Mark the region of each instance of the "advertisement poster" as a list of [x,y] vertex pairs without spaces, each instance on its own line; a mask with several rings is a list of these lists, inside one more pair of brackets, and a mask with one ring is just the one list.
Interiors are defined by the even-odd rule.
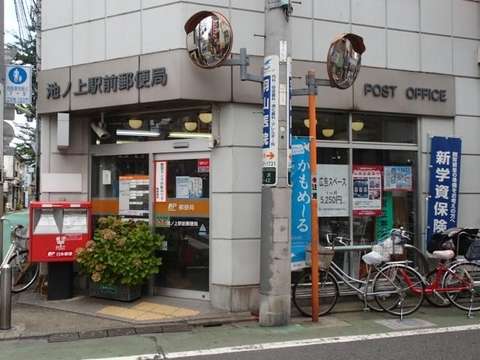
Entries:
[[349,216],[349,203],[348,199],[349,185],[349,174],[348,165],[317,164],[318,188],[318,217],[325,217]]
[[155,164],[155,202],[167,202],[167,161],[156,161]]
[[311,211],[310,166],[310,153],[309,148],[310,140],[307,138],[298,138],[292,137],[292,169],[291,173],[292,187],[292,199],[291,216],[292,222],[291,247],[291,270],[301,269],[305,267],[306,253],[306,245],[311,243]]
[[412,182],[412,166],[384,166],[384,191],[413,191]]
[[372,165],[353,165],[353,216],[378,216],[382,215],[382,166]]
[[427,237],[427,245],[433,233],[438,233],[457,226],[457,219],[458,199],[460,176],[461,150],[461,138],[439,137],[433,137],[431,143],[430,166],[430,174],[428,204],[427,208],[428,212]]

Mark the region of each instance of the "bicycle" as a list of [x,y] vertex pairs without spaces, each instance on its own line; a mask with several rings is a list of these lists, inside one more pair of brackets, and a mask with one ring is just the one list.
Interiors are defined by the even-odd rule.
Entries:
[[20,225],[13,226],[11,221],[5,217],[1,217],[0,219],[5,225],[5,221],[10,225],[10,240],[11,244],[0,266],[0,271],[7,263],[12,270],[12,293],[19,293],[29,288],[36,280],[39,274],[39,263],[31,262],[29,256],[29,239],[28,228]]
[[[319,294],[318,303],[319,315],[325,315],[333,309],[340,295],[338,278],[343,282],[341,283],[363,297],[365,311],[371,310],[366,300],[373,297],[382,310],[400,317],[414,313],[421,306],[424,296],[424,281],[421,275],[413,268],[407,265],[405,261],[386,263],[384,258],[378,253],[373,251],[362,256],[363,261],[368,265],[366,280],[356,279],[350,276],[332,261],[334,253],[335,241],[330,247],[319,245]],[[311,316],[312,303],[313,299],[311,289],[311,271],[307,271],[304,275],[295,281],[292,292],[293,304],[304,316]],[[393,229],[390,233],[390,237],[395,244],[393,249],[405,241],[407,237],[403,229]],[[370,285],[373,269],[376,273]]]

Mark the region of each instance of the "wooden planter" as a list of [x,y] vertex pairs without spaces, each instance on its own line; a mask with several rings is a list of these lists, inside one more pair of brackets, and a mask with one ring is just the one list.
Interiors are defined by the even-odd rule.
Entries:
[[91,280],[89,282],[89,295],[92,297],[103,298],[122,301],[132,301],[141,297],[141,285],[137,285],[129,286],[120,284],[110,285],[99,285]]

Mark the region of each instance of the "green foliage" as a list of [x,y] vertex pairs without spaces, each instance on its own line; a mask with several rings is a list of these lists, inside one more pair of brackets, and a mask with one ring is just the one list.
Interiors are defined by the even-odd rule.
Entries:
[[102,285],[113,285],[118,283],[126,285],[141,285],[154,274],[158,273],[162,258],[155,257],[155,250],[159,249],[164,237],[157,234],[152,234],[148,223],[144,221],[123,221],[118,217],[111,216],[103,217],[98,220],[98,227],[94,233],[93,240],[88,241],[85,248],[76,248],[76,261],[80,264],[80,273],[88,275],[96,283]]
[[32,165],[36,163],[36,153],[32,147],[36,142],[36,129],[27,124],[15,124],[18,131],[15,136],[16,140],[17,139],[21,141],[16,145],[15,150],[15,155],[24,163],[28,165]]

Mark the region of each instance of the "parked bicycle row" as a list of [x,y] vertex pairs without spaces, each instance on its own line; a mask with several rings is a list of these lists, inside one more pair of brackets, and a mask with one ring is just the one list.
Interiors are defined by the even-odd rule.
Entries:
[[[429,257],[439,260],[438,265],[434,270],[429,270],[428,262],[422,251],[409,244],[412,234],[401,228],[391,230],[389,234],[375,241],[368,252],[361,257],[363,263],[366,267],[366,273],[355,277],[349,274],[337,263],[333,259],[338,250],[352,249],[351,240],[329,233],[319,247],[319,270],[318,303],[319,315],[328,314],[334,307],[338,299],[343,293],[356,294],[364,302],[364,310],[383,311],[402,318],[417,311],[425,300],[433,306],[442,307],[453,305],[466,312],[470,318],[473,312],[480,310],[480,265],[475,261],[480,259],[480,237],[476,228],[454,228],[433,236],[428,247]],[[308,267],[293,284],[292,299],[295,306],[304,316],[312,316],[312,274]],[[406,249],[417,256],[418,265],[409,260],[397,260],[404,254]]]

